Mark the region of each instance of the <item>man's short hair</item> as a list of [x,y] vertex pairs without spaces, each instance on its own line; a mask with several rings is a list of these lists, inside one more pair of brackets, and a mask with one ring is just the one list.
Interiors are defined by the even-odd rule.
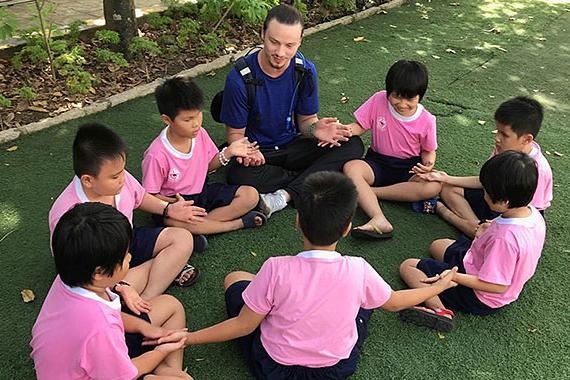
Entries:
[[399,60],[390,67],[386,76],[385,85],[387,96],[393,93],[402,97],[409,99],[414,98],[417,94],[419,97],[420,102],[427,91],[428,81],[428,72],[426,66],[422,63],[418,61],[403,60]]
[[536,100],[529,97],[522,96],[518,96],[502,103],[496,111],[494,117],[497,122],[504,125],[509,125],[518,137],[529,134],[536,138],[541,127],[544,112],[541,104]]
[[99,174],[101,167],[106,160],[113,160],[121,157],[126,158],[126,145],[119,135],[111,129],[101,124],[94,123],[80,126],[76,134],[73,144],[73,167],[75,174],[79,177],[85,174],[96,176]]
[[485,163],[481,169],[479,178],[484,189],[494,203],[501,201],[508,201],[508,208],[526,207],[531,201],[537,188],[538,178],[538,170],[535,160],[525,153],[513,151],[506,151],[489,159]]
[[263,26],[263,31],[266,31],[271,20],[275,19],[278,23],[289,25],[293,25],[300,24],[303,32],[304,28],[304,22],[302,14],[294,7],[290,5],[286,4],[281,4],[270,9],[265,19]]
[[168,116],[173,121],[181,111],[187,111],[202,110],[204,102],[204,96],[202,91],[194,81],[189,78],[181,76],[175,76],[167,79],[155,89],[155,98],[160,114]]
[[52,237],[52,248],[57,272],[60,276],[62,281],[69,286],[82,286],[90,284],[97,268],[101,270],[101,274],[112,276],[118,265],[122,264],[130,244],[132,232],[129,220],[119,211],[112,206],[96,202],[86,202],[75,206],[64,214],[60,219],[57,224]]
[[328,246],[338,241],[351,222],[356,208],[357,200],[357,191],[352,181],[341,173],[326,171],[310,174],[305,180],[302,187],[298,209],[300,227],[305,237],[313,244],[319,246]]

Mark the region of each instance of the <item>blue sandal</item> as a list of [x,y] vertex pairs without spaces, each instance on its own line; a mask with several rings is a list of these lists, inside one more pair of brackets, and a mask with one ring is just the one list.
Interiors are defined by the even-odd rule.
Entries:
[[[260,227],[266,224],[267,222],[267,216],[261,212],[257,211],[251,211],[241,217],[242,223],[243,221],[244,228],[255,228]],[[258,216],[261,220],[261,224],[256,224],[255,220]]]
[[431,199],[421,201],[417,201],[412,203],[412,210],[417,213],[431,214],[435,214],[436,213],[437,199],[435,198],[429,198]]

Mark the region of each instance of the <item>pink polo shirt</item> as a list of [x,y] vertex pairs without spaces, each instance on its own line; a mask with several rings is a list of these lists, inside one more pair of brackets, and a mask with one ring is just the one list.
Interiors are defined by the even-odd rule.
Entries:
[[[62,215],[78,203],[84,203],[89,201],[79,179],[76,175],[71,182],[55,201],[49,213],[48,218],[51,237],[57,224]],[[132,225],[133,214],[133,210],[139,207],[145,194],[145,190],[135,178],[125,170],[125,182],[119,194],[115,195],[115,208],[125,215]]]
[[436,118],[419,103],[415,114],[409,117],[405,117],[399,114],[388,101],[386,91],[381,91],[376,93],[354,112],[355,120],[366,130],[371,130],[372,138],[371,146],[374,151],[381,154],[402,159],[419,156],[422,151],[433,151],[437,150],[436,127]]
[[150,194],[160,194],[166,196],[172,196],[178,193],[185,195],[192,195],[201,193],[208,171],[208,166],[210,162],[219,152],[217,147],[204,128],[200,128],[196,137],[192,139],[191,151],[187,153],[180,152],[173,147],[167,137],[168,126],[160,134],[150,145],[146,151],[142,162],[143,186]]
[[323,367],[332,366],[342,359],[348,358],[357,340],[357,333],[355,319],[360,308],[372,309],[380,307],[391,297],[392,289],[364,259],[359,257],[342,256],[335,251],[304,251],[295,256],[272,257],[267,260],[243,294],[244,303],[256,313],[266,315],[261,324],[261,342],[268,353],[275,361],[284,365],[300,365],[310,367]]
[[116,380],[133,380],[138,372],[128,355],[128,350],[125,342],[124,329],[120,311],[121,307],[119,296],[107,290],[112,301],[106,301],[92,292],[80,287],[69,287],[63,283],[58,275],[49,291],[32,331],[31,345],[33,350],[32,355],[38,380],[66,379],[73,380],[85,379]]
[[[553,176],[552,171],[547,159],[542,153],[539,144],[534,141],[532,143],[532,148],[529,156],[534,159],[537,164],[538,172],[538,181],[536,190],[530,204],[540,210],[544,210],[550,207],[553,196]],[[496,149],[491,153],[491,157],[495,156],[497,153]]]
[[505,218],[501,216],[495,219],[487,231],[474,241],[465,256],[463,262],[467,274],[475,275],[481,280],[491,283],[509,286],[503,294],[475,290],[475,294],[481,302],[492,308],[498,308],[506,305],[516,300],[522,290],[524,285],[534,274],[543,248],[546,229],[544,219],[535,207],[530,206],[532,214],[525,218]]

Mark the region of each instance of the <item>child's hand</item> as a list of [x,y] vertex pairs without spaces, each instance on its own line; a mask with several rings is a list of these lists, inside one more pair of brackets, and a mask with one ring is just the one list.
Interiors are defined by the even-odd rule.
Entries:
[[246,157],[254,155],[259,151],[259,147],[256,141],[252,143],[247,139],[249,138],[245,137],[235,141],[230,144],[226,150],[226,157],[229,159],[233,157]]
[[348,141],[349,137],[353,136],[350,126],[344,125],[338,122],[338,119],[328,117],[326,118],[319,119],[313,131],[313,135],[318,141],[318,146],[323,147],[327,146],[334,147],[340,146],[342,142]]
[[171,343],[167,343],[161,344],[155,347],[154,349],[162,352],[168,354],[184,348],[185,338],[185,336],[177,341]]
[[177,201],[169,206],[168,213],[168,217],[176,220],[192,224],[200,223],[204,221],[204,218],[207,214],[206,210],[200,207],[194,206],[194,200],[186,201],[179,193],[176,196]]
[[169,330],[161,329],[167,333],[161,336],[156,336],[155,338],[145,337],[142,343],[143,346],[155,345],[159,345],[167,343],[171,343],[179,341],[181,339],[185,339],[188,335],[187,328],[182,329],[174,330]]
[[114,289],[120,296],[130,310],[137,315],[141,315],[141,312],[148,313],[151,309],[151,305],[146,301],[142,299],[138,293],[132,286],[128,285],[117,284]]
[[479,224],[475,230],[475,238],[477,238],[484,234],[491,225],[493,221],[491,220],[487,220],[483,223]]
[[410,172],[416,175],[421,179],[431,182],[446,182],[448,175],[446,172],[438,170],[433,169],[433,166],[430,168],[424,165],[418,163],[418,164],[414,166]]
[[449,288],[457,286],[457,283],[453,281],[454,277],[457,272],[458,268],[454,267],[450,270],[446,270],[441,273],[429,278],[422,280],[423,283],[441,286],[445,289],[449,289]]
[[237,157],[236,159],[239,164],[241,164],[246,167],[253,166],[259,166],[265,164],[265,158],[262,152],[258,150],[245,157]]

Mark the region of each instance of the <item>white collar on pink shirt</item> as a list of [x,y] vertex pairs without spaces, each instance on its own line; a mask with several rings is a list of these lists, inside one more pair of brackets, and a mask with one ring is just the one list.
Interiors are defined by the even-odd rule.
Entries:
[[79,296],[97,301],[102,303],[106,305],[114,310],[121,310],[121,306],[120,297],[116,294],[112,292],[107,288],[106,291],[112,301],[107,301],[103,299],[95,293],[91,291],[81,287],[71,287],[62,282],[61,282],[65,289]]
[[535,159],[538,154],[539,154],[541,150],[539,145],[534,141],[530,144],[532,145],[531,150],[528,155],[534,159]]
[[192,138],[192,144],[191,149],[189,153],[183,153],[174,148],[168,139],[167,135],[167,131],[169,127],[167,125],[167,127],[163,129],[160,135],[160,137],[161,141],[167,150],[177,158],[182,159],[190,159],[192,156],[196,143],[196,138]]
[[504,218],[501,216],[497,217],[495,220],[496,223],[506,225],[518,225],[522,226],[531,227],[535,225],[535,221],[534,220],[539,212],[534,206],[528,205],[531,211],[531,215],[527,217],[521,218]]
[[[73,180],[74,182],[75,190],[78,197],[82,203],[89,202],[91,202],[87,196],[81,184],[79,177],[75,176]],[[115,208],[117,208],[118,209],[120,201],[120,193],[115,195]]]
[[424,108],[419,102],[416,109],[416,111],[413,115],[406,117],[399,114],[391,104],[388,100],[388,107],[392,116],[396,119],[403,122],[410,122],[414,121],[419,118]]
[[307,251],[303,251],[296,255],[299,257],[308,258],[325,259],[332,260],[337,259],[341,257],[340,253],[339,253],[335,251],[315,250],[311,250]]

